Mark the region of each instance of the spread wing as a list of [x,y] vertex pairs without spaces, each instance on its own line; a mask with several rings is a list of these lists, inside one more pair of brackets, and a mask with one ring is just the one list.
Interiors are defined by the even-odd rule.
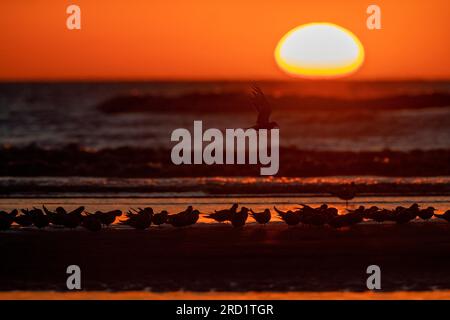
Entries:
[[252,93],[253,97],[252,101],[254,106],[258,113],[257,122],[258,125],[263,125],[269,123],[269,119],[272,111],[271,107],[262,91],[258,86],[254,85],[252,87]]

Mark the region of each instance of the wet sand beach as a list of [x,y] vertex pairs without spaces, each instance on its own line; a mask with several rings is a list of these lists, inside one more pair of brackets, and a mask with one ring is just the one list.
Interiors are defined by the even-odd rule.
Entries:
[[217,292],[213,291],[205,292],[180,291],[170,292],[127,291],[116,292],[102,291],[85,291],[69,292],[47,291],[24,291],[0,292],[0,300],[58,300],[62,299],[67,300],[446,300],[450,299],[450,290],[443,290],[441,291],[406,291],[384,292],[373,291],[355,292],[343,291],[321,292],[258,292],[254,291],[246,292]]
[[66,267],[75,263],[82,269],[82,285],[84,290],[140,291],[165,292],[182,290],[200,292],[212,291],[241,292],[253,291],[264,292],[303,291],[307,292],[352,291],[366,291],[366,267],[372,264],[380,265],[382,273],[382,291],[450,290],[450,223],[433,221],[429,222],[416,222],[405,225],[364,223],[348,229],[336,230],[327,227],[319,228],[309,226],[289,227],[278,222],[263,226],[251,224],[237,230],[228,225],[204,224],[186,228],[155,227],[142,231],[116,227],[96,233],[79,230],[58,230],[14,229],[0,233],[1,241],[2,262],[0,266],[0,291],[23,290],[66,290]]
[[[273,209],[294,210],[302,203],[316,208],[326,203],[342,214],[361,205],[392,210],[399,206],[409,207],[418,202],[421,208],[434,207],[439,215],[450,209],[450,86],[450,81],[410,81],[262,82],[261,86],[273,108],[272,118],[280,127],[280,168],[277,176],[261,177],[259,165],[211,165],[177,166],[171,160],[172,132],[179,128],[192,129],[194,120],[202,120],[205,128],[246,128],[255,123],[256,113],[248,98],[250,83],[238,81],[215,82],[5,83],[0,85],[0,121],[5,133],[0,138],[0,209],[10,212],[14,209],[43,207],[53,210],[60,206],[70,211],[83,205],[87,213],[145,207],[176,213],[191,205],[202,213],[195,226],[180,228],[165,225],[140,231],[116,224],[96,232],[90,232],[81,227],[71,230],[51,226],[39,231],[36,227],[19,228],[16,221],[9,231],[0,231],[0,299],[271,299],[450,299],[450,223],[434,218],[424,222],[419,219],[406,224],[365,222],[337,230],[327,226],[317,227],[302,225],[290,228],[276,216]],[[233,202],[260,212],[268,208],[272,210],[272,219],[267,226],[259,226],[250,217],[243,229],[215,223],[205,215],[229,207]],[[81,269],[83,292],[68,292],[66,286],[68,265],[78,265]],[[376,293],[366,291],[367,266],[380,265],[382,290]],[[354,183],[354,197],[348,206],[340,194]]]

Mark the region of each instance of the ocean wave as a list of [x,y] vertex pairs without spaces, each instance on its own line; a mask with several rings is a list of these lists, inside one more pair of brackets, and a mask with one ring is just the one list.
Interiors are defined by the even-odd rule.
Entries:
[[[106,113],[167,112],[167,110],[182,112],[246,112],[253,112],[250,102],[250,96],[243,93],[192,93],[179,96],[168,97],[159,95],[131,94],[127,95],[118,95],[104,101],[97,105],[98,109]],[[295,112],[322,109],[345,110],[374,108],[383,110],[396,109],[414,109],[434,107],[450,107],[450,94],[442,93],[432,93],[417,95],[403,95],[365,99],[344,99],[325,97],[291,95],[281,96],[268,96],[268,100],[276,110]]]
[[[6,146],[0,147],[0,176],[61,176],[143,178],[168,178],[172,177],[259,176],[260,165],[174,165],[171,160],[170,149],[158,148],[159,149],[131,147],[107,148],[97,150],[89,149],[76,145],[68,145],[62,148],[44,148],[33,145],[25,147],[18,147]],[[293,147],[280,147],[280,169],[277,176],[292,177],[338,176],[366,176],[370,175],[385,176],[421,177],[426,176],[450,176],[450,149],[423,151],[416,150],[407,152],[386,150],[377,152],[323,151],[300,150]]]

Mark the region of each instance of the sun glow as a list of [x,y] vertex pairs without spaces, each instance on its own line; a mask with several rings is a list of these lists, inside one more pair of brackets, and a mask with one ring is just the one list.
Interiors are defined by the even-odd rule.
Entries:
[[278,65],[282,70],[289,74],[302,77],[313,78],[332,78],[344,76],[355,72],[362,64],[364,60],[364,49],[358,38],[351,32],[344,28],[334,24],[321,22],[302,25],[293,29],[283,36],[279,42],[275,50],[275,58]]

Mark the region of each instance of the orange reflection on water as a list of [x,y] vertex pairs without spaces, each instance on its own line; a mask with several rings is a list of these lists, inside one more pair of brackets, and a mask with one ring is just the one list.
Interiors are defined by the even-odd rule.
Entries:
[[43,291],[39,292],[25,291],[0,292],[0,300],[89,300],[450,300],[450,290],[444,290],[440,291],[407,291],[385,292],[278,292],[186,292],[182,291],[158,293],[141,291],[111,292],[92,291],[68,292],[63,292]]

